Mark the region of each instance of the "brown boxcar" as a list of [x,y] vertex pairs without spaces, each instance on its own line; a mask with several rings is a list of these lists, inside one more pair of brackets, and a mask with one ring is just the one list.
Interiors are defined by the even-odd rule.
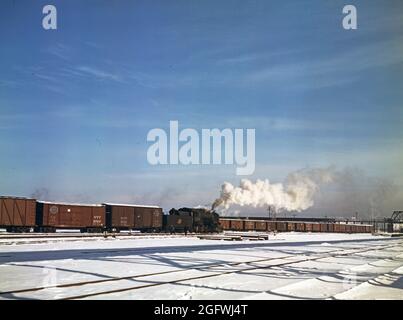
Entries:
[[339,232],[342,233],[346,233],[347,231],[346,224],[341,223],[339,226]]
[[0,197],[0,226],[5,228],[9,231],[29,231],[30,228],[35,227],[36,223],[36,199],[13,197]]
[[354,230],[353,225],[347,224],[345,226],[345,232],[348,233],[353,233]]
[[220,225],[223,231],[224,230],[230,230],[231,222],[231,220],[230,219],[226,219],[220,218],[219,221]]
[[305,227],[305,231],[308,232],[312,232],[313,230],[313,224],[311,223],[304,223]]
[[276,230],[276,222],[270,221],[268,221],[267,224],[267,231],[272,231]]
[[286,232],[287,230],[287,223],[285,222],[276,222],[276,230],[279,232]]
[[247,231],[251,231],[255,230],[255,221],[251,220],[245,220],[244,223],[244,230]]
[[312,223],[312,231],[315,232],[320,232],[320,224],[318,223]]
[[109,229],[123,230],[127,230],[154,231],[158,231],[162,230],[163,222],[163,215],[162,208],[155,206],[149,206],[126,204],[105,203],[106,209],[106,223]]
[[230,229],[233,230],[240,231],[244,231],[244,220],[240,219],[232,219],[231,221],[231,225]]
[[134,209],[134,225],[135,229],[144,230],[160,230],[162,227],[162,223],[163,215],[162,208],[156,207],[144,207],[136,206]]
[[116,205],[112,206],[106,205],[107,223],[108,228],[130,229],[134,228],[134,208],[127,206],[118,206]]
[[298,222],[300,223],[296,223],[296,231],[301,232],[305,232],[306,230],[306,223],[302,223]]
[[38,201],[37,204],[40,223],[39,223],[41,231],[53,231],[57,228],[64,228],[79,229],[82,231],[102,231],[102,229],[105,224],[105,206],[98,204],[78,204],[55,202]]
[[326,223],[320,223],[320,232],[328,232],[328,224]]
[[260,220],[256,220],[255,223],[255,230],[258,231],[266,231],[267,229],[267,222],[265,221]]
[[329,223],[327,224],[328,232],[334,233],[332,232],[335,232],[334,229],[334,223]]
[[292,232],[292,231],[296,231],[296,223],[292,222],[287,222],[287,231]]

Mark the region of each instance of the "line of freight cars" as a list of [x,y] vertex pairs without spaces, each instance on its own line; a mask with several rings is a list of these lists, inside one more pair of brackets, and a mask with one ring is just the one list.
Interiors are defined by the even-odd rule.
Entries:
[[318,232],[341,233],[373,233],[374,229],[373,225],[336,223],[334,222],[308,222],[286,221],[276,221],[260,220],[241,218],[236,219],[232,218],[220,218],[220,225],[222,230],[227,231],[262,231],[271,232],[275,231],[280,232]]
[[40,201],[29,198],[7,197],[0,197],[0,226],[10,232],[28,232],[32,230],[39,232],[54,232],[58,229],[78,229],[82,232],[93,232],[129,230],[138,230],[144,232],[182,232],[186,231],[193,232],[211,232],[218,231],[218,215],[208,210],[183,208],[178,210],[172,209],[169,215],[164,215],[161,207],[126,204],[105,203],[101,204],[78,204]]
[[106,203],[102,204],[79,204],[56,202],[39,201],[35,199],[12,197],[0,197],[0,226],[11,232],[26,232],[33,229],[39,232],[53,232],[57,229],[80,229],[81,232],[101,232],[107,228],[107,230],[115,229],[118,231],[124,229],[137,229],[143,231],[160,231],[162,227],[163,213],[161,208],[154,206],[146,206]]

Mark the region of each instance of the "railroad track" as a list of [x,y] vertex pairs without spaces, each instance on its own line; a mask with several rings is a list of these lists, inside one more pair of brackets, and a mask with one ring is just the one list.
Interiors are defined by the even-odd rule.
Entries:
[[[229,274],[254,270],[263,269],[310,261],[314,261],[327,258],[358,254],[370,251],[381,250],[398,246],[401,242],[387,245],[377,245],[370,248],[363,249],[351,248],[336,249],[318,253],[292,255],[288,254],[284,256],[235,262],[210,264],[192,267],[184,269],[164,271],[152,273],[132,275],[123,277],[117,277],[105,279],[101,279],[64,284],[31,288],[9,291],[0,292],[0,296],[22,293],[34,292],[48,289],[59,288],[66,288],[79,287],[94,284],[115,282],[125,280],[131,280],[169,274],[177,274],[186,272],[190,270],[208,271],[210,269],[221,267],[230,267],[244,264],[249,265],[254,263],[267,262],[272,262],[278,260],[278,263],[267,265],[269,266],[253,266],[240,270],[235,270],[221,271],[211,274],[187,277],[179,279],[156,282],[122,288],[114,289],[110,290],[93,292],[84,294],[67,296],[57,300],[65,300],[82,299],[101,295],[110,294],[152,287],[160,286],[168,284],[174,284],[186,281],[202,279],[216,277]],[[288,258],[291,261],[283,261]],[[300,258],[295,258],[300,256]]]
[[[76,241],[90,241],[103,239],[108,241],[113,240],[119,238],[127,240],[150,238],[171,238],[184,237],[184,234],[155,233],[141,233],[137,234],[135,233],[133,234],[117,234],[113,237],[110,233],[106,238],[103,234],[86,234],[82,235],[78,234],[56,235],[52,234],[48,235],[12,236],[0,236],[0,245],[5,245],[16,244],[20,245],[25,244],[34,244],[51,243],[63,241],[73,242]],[[186,236],[190,238],[195,237],[201,234],[189,234]]]
[[[51,233],[53,234],[22,234],[14,235],[6,234],[4,235],[0,234],[0,240],[5,239],[5,240],[22,239],[35,239],[50,238],[48,239],[57,238],[95,238],[100,237],[102,238],[106,236],[101,233],[88,234],[84,233],[70,233],[66,234],[66,233],[57,234]],[[108,238],[117,237],[131,237],[154,236],[168,236],[177,237],[185,235],[183,234],[157,233],[117,233],[115,234],[107,233]],[[188,235],[196,236],[200,234],[194,233],[189,233]]]

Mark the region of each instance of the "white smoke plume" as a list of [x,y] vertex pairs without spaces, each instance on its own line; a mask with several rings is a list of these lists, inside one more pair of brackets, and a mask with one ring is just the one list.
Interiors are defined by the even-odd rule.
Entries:
[[300,170],[289,175],[284,183],[272,183],[267,179],[254,182],[247,179],[241,180],[240,185],[236,187],[230,183],[226,182],[221,186],[220,197],[214,201],[212,208],[222,208],[227,209],[232,205],[259,207],[265,207],[272,206],[278,211],[294,211],[299,212],[310,208],[314,203],[313,199],[321,184],[332,182],[335,175],[333,168],[327,168],[325,169],[308,169]]
[[41,200],[49,200],[49,190],[46,188],[41,187],[43,188],[38,188],[34,190],[35,191],[31,194],[31,198]]

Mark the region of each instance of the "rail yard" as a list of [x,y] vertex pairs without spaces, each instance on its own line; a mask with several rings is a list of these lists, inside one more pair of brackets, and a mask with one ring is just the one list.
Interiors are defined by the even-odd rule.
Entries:
[[22,238],[16,239],[13,244],[0,244],[0,299],[372,299],[383,298],[402,299],[403,261],[403,239],[364,234],[296,233],[270,235],[269,240],[230,242],[219,240],[201,240],[194,236],[141,235],[136,238],[99,238],[95,241],[70,241],[27,243]]
[[0,275],[0,299],[46,299],[65,300],[88,299],[383,299],[403,299],[403,238],[377,233],[372,224],[316,218],[294,219],[277,219],[238,217],[221,217],[212,210],[201,208],[187,208],[173,209],[167,214],[158,206],[113,203],[87,204],[42,201],[28,198],[0,197]]

